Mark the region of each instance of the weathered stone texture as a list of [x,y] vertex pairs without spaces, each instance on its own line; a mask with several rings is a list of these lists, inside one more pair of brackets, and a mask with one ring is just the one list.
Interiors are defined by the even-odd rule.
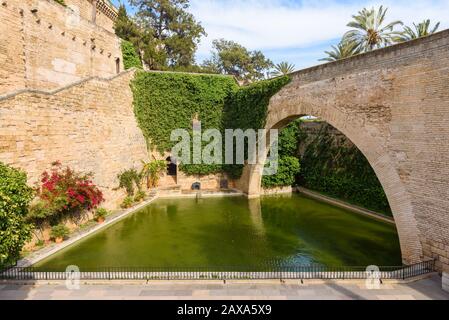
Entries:
[[[390,47],[344,60],[311,68],[294,73],[293,81],[271,99],[266,129],[283,127],[290,121],[302,115],[313,115],[321,118],[343,133],[363,152],[375,171],[388,197],[398,229],[404,262],[412,262],[427,258],[436,258],[438,269],[449,270],[449,125],[449,30],[428,37]],[[260,167],[247,167],[244,177],[247,183],[240,182],[252,198],[260,193]]]
[[0,5],[0,15],[2,26],[7,31],[0,34],[0,61],[5,63],[0,63],[0,95],[27,88],[38,89],[54,89],[91,76],[100,76],[105,77],[117,74],[117,59],[119,59],[119,71],[123,69],[123,65],[120,44],[120,39],[111,32],[79,16],[76,11],[50,0],[7,0],[5,5]]
[[95,181],[105,193],[108,208],[118,204],[124,195],[122,191],[113,191],[118,185],[116,176],[121,170],[140,165],[140,161],[148,158],[145,140],[136,122],[132,105],[132,94],[129,83],[134,73],[126,72],[110,80],[93,79],[58,91],[56,93],[26,92],[7,98],[0,98],[0,161],[25,170],[28,175],[30,184],[36,182],[43,171],[49,168],[51,162],[58,160],[63,163],[83,172],[95,172]]

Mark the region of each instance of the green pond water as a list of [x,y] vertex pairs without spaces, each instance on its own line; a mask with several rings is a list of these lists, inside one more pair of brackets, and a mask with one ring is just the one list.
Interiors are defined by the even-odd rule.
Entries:
[[276,262],[291,265],[306,265],[317,264],[333,266],[402,265],[398,237],[394,225],[379,221],[296,194],[289,196],[272,196],[251,200],[241,197],[158,200],[138,212],[44,260],[35,266],[48,270],[64,270],[69,265],[78,265],[81,270],[102,267],[208,267],[227,266],[231,267],[264,265]]

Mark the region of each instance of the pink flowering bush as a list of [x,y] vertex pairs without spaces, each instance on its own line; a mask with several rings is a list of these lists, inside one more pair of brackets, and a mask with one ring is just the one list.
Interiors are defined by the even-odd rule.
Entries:
[[30,219],[37,223],[46,221],[50,219],[52,222],[67,215],[72,215],[82,213],[83,211],[97,208],[104,200],[102,192],[98,188],[92,181],[93,174],[81,174],[67,167],[63,168],[60,162],[54,162],[51,170],[43,172],[40,183],[36,187],[36,192],[39,200],[31,207]]

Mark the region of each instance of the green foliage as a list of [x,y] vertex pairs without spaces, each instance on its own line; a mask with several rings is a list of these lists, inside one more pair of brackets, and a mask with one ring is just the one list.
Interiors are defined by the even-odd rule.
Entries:
[[262,51],[250,51],[241,45],[233,41],[228,41],[224,39],[213,40],[213,49],[212,58],[203,62],[203,67],[211,73],[219,73],[233,75],[238,79],[247,83],[253,82],[259,80],[265,79],[270,68],[273,67],[273,63],[263,55]]
[[[367,160],[361,152],[353,145],[348,146],[334,143],[334,138],[330,131],[331,127],[325,124],[322,128],[317,137],[307,146],[304,154],[301,160],[301,175],[299,179],[299,183],[307,188],[318,191],[331,196],[377,211],[389,214],[391,213],[387,198],[379,181],[375,173]],[[302,135],[306,134],[302,128],[303,132]]]
[[[152,73],[138,72],[132,84],[134,96],[134,110],[140,127],[150,146],[155,147],[161,152],[168,151],[177,143],[170,141],[171,131],[177,129],[184,129],[192,133],[192,121],[196,116],[201,121],[203,130],[215,128],[222,130],[222,115],[226,97],[237,89],[237,85],[232,77],[217,75],[204,75],[173,73]],[[186,165],[179,168],[189,174],[199,173],[204,174],[220,171],[221,167],[214,165]]]
[[404,25],[401,21],[397,20],[387,24],[385,20],[388,9],[381,6],[376,10],[374,7],[370,9],[364,8],[355,15],[352,16],[353,20],[347,24],[347,26],[353,28],[344,35],[343,40],[345,42],[352,43],[356,43],[359,50],[363,52],[367,52],[393,44],[396,40],[396,37],[402,33],[394,30],[394,28],[399,25]]
[[299,123],[298,121],[294,121],[284,128],[279,132],[279,138],[278,151],[279,155],[284,156],[297,156],[298,145],[298,141],[300,137]]
[[103,219],[111,213],[106,209],[104,208],[98,208],[95,213],[95,220]]
[[31,226],[24,220],[28,212],[28,206],[33,197],[33,190],[27,184],[27,178],[25,173],[19,170],[15,169],[0,162],[0,268],[13,263],[19,258],[20,252],[26,241],[30,239],[31,233]]
[[51,171],[44,171],[41,177],[40,183],[36,185],[37,197],[36,201],[31,205],[29,214],[26,219],[41,228],[44,223],[56,224],[65,217],[76,218],[85,211],[97,208],[99,204],[104,201],[103,194],[99,189],[92,181],[93,173],[84,174],[74,171],[68,167],[62,168],[61,162],[53,162]]
[[295,176],[299,173],[300,169],[300,164],[298,158],[293,156],[280,156],[278,163],[278,170],[276,174],[267,176],[263,176],[262,181],[262,186],[265,188],[269,188],[283,186],[292,186],[295,182]]
[[127,196],[123,201],[121,205],[121,208],[126,209],[132,207],[132,206],[134,203],[134,198],[131,196]]
[[124,171],[117,175],[117,177],[119,181],[119,187],[117,188],[123,188],[126,192],[129,197],[133,196],[135,192],[135,188],[137,188],[139,192],[141,189],[141,175],[133,168],[134,169],[129,169]]
[[330,51],[325,51],[326,55],[328,56],[319,60],[321,61],[325,61],[330,62],[348,58],[355,55],[360,53],[361,51],[357,42],[346,41],[344,38],[337,46],[331,46],[332,50]]
[[269,102],[272,96],[278,92],[283,87],[290,82],[290,77],[284,76],[268,80],[257,82],[247,86],[241,87],[227,98],[224,116],[224,121],[226,128],[235,129],[239,128],[243,130],[250,129],[260,129],[265,127]]
[[146,44],[144,61],[149,65],[151,69],[162,69],[165,67],[186,67],[194,64],[194,57],[201,37],[206,34],[200,23],[196,21],[193,15],[187,11],[189,4],[189,0],[130,0],[130,4],[137,8],[136,18],[139,25],[143,27],[143,32],[147,39],[143,40]]
[[432,29],[431,27],[431,23],[430,19],[427,19],[422,22],[417,24],[413,22],[413,28],[408,26],[405,26],[403,32],[398,36],[397,41],[400,42],[408,41],[419,38],[427,36],[437,32],[440,26],[440,22],[436,23],[436,24]]
[[60,225],[53,226],[51,229],[51,237],[54,239],[58,238],[62,238],[64,239],[70,234],[70,230],[64,225],[62,224],[58,224]]
[[274,66],[274,70],[271,74],[274,76],[278,76],[287,75],[295,71],[295,65],[285,61],[279,63]]
[[147,163],[143,162],[143,167],[141,173],[141,177],[146,177],[147,181],[147,188],[157,187],[160,178],[160,174],[164,172],[167,168],[167,162],[163,160],[155,160]]
[[[134,95],[134,111],[140,127],[151,148],[156,147],[160,152],[169,151],[177,143],[170,141],[171,132],[176,129],[185,129],[192,135],[192,121],[196,118],[201,121],[202,130],[215,129],[222,131],[226,129],[257,129],[264,128],[269,100],[277,92],[290,81],[288,77],[282,77],[255,83],[249,86],[239,88],[235,81],[232,77],[217,75],[207,75],[172,73],[154,73],[138,72],[132,84],[132,88]],[[180,165],[179,169],[189,175],[197,174],[204,175],[226,171],[233,177],[240,177],[242,166],[224,166],[216,164],[191,164],[189,165]]]
[[65,1],[63,0],[56,0],[54,1],[64,6],[66,6]]
[[147,194],[143,191],[138,191],[135,196],[133,200],[135,201],[133,202],[140,202],[145,199],[146,195]]
[[125,69],[126,70],[134,67],[137,68],[142,69],[142,64],[134,46],[131,42],[124,40],[122,40],[121,44],[121,48],[123,57],[123,61]]

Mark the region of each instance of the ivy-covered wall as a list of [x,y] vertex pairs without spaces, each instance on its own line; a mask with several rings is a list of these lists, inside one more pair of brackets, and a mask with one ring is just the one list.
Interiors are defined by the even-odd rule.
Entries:
[[121,49],[123,58],[123,62],[125,70],[127,70],[134,67],[135,68],[142,69],[142,63],[138,54],[133,44],[130,42],[122,39],[121,42]]
[[[245,130],[249,128],[259,129],[264,127],[270,98],[289,81],[289,77],[281,77],[270,80],[258,82],[249,86],[239,87],[234,78],[229,76],[200,74],[156,72],[138,72],[131,85],[134,96],[134,110],[140,127],[151,149],[155,148],[161,153],[171,150],[176,142],[170,141],[171,132],[176,129],[184,129],[192,133],[192,123],[193,119],[201,121],[203,132],[208,129],[218,129],[223,133],[225,129],[233,129],[237,128]],[[240,176],[242,166],[210,164],[192,164],[190,165],[181,165],[179,170],[192,175],[197,174],[204,175],[222,172],[226,172],[231,177],[236,178]]]
[[373,169],[365,157],[352,142],[348,140],[345,136],[328,124],[323,122],[314,123],[300,122],[294,122],[291,126],[296,126],[299,130],[298,135],[301,170],[297,178],[298,184],[310,189],[332,196],[369,209],[391,215],[391,210],[385,193]]

